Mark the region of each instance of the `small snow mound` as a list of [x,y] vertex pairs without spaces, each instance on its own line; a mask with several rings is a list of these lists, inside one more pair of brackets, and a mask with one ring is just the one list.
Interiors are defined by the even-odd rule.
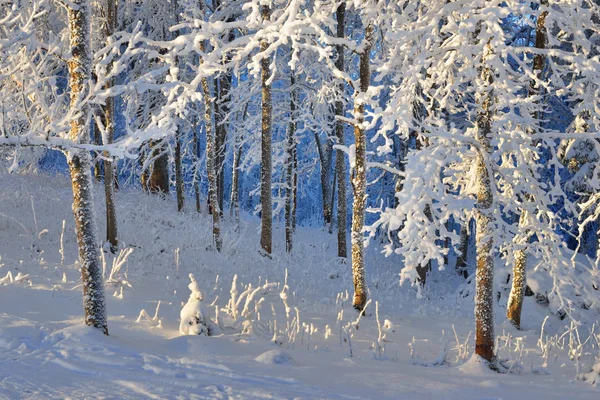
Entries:
[[488,375],[497,375],[491,368],[489,362],[478,355],[474,353],[471,358],[459,367],[457,368],[462,372],[466,374],[477,376]]
[[293,365],[294,361],[289,353],[286,352],[279,349],[275,349],[266,352],[262,354],[255,358],[255,361],[263,364],[274,365]]
[[587,373],[583,373],[578,376],[578,379],[589,383],[593,385],[599,385],[600,383],[600,359],[592,368],[592,370]]
[[75,344],[88,345],[99,345],[108,341],[108,337],[100,329],[89,326],[84,323],[80,323],[60,330],[55,331],[48,335],[46,342],[52,345],[58,345],[58,344],[67,346]]

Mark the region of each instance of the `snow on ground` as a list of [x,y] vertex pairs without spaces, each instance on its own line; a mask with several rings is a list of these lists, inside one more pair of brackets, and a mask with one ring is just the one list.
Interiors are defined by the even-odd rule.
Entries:
[[[299,398],[308,399],[562,399],[576,395],[580,399],[598,399],[600,388],[574,378],[578,372],[587,372],[593,364],[593,351],[569,360],[567,339],[576,333],[559,338],[568,322],[552,317],[546,322],[541,349],[537,344],[547,310],[527,297],[523,321],[525,331],[519,333],[502,321],[504,309],[497,309],[500,356],[511,370],[507,375],[488,371],[468,359],[474,350],[472,297],[456,295],[462,279],[446,271],[433,274],[423,300],[416,300],[414,288],[398,286],[399,259],[381,257],[373,246],[366,251],[371,297],[379,303],[379,319],[375,314],[375,303],[370,303],[368,315],[352,325],[357,316],[345,294],[352,289],[349,266],[334,260],[335,238],[317,228],[298,228],[293,255],[285,255],[282,231],[276,229],[274,258],[263,258],[258,251],[257,219],[246,216],[237,233],[227,217],[224,222],[224,253],[218,254],[211,249],[211,227],[209,219],[190,210],[178,215],[174,202],[125,188],[117,194],[120,239],[133,251],[107,286],[110,337],[82,324],[81,290],[68,181],[65,177],[2,175],[3,189],[0,201],[0,398],[225,399]],[[204,305],[213,320],[219,308],[220,331],[217,336],[181,336],[179,329],[181,307],[189,299],[189,272],[195,275],[204,296]],[[237,320],[227,313],[233,277],[237,275],[237,296],[241,296],[249,284],[258,289],[251,301],[240,300]],[[104,233],[102,187],[95,187],[100,234]],[[287,273],[289,318],[281,297]],[[62,220],[65,224],[63,264],[60,256]],[[547,364],[543,369],[542,348],[548,349]],[[378,318],[385,338],[378,341]],[[106,278],[110,277],[112,260],[107,260]],[[278,282],[274,288],[266,282]]]

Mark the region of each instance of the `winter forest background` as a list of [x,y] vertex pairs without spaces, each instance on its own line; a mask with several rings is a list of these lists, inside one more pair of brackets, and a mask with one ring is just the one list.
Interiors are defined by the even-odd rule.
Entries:
[[597,399],[600,379],[600,30],[600,0],[485,1],[279,0],[0,0],[0,292],[0,397],[13,398],[458,398],[564,398],[571,395]]

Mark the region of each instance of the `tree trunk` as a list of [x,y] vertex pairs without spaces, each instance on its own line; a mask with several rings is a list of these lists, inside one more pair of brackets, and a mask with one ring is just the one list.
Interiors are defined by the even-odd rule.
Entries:
[[[220,233],[220,211],[217,194],[217,180],[215,164],[216,159],[215,148],[215,139],[213,131],[212,117],[213,113],[213,102],[208,80],[205,76],[201,81],[205,106],[205,112],[204,117],[205,121],[206,143],[206,164],[209,187],[208,200],[209,198],[209,211],[213,218],[213,239],[216,248],[220,253],[222,246],[222,241]],[[201,50],[204,51],[205,49],[204,43],[201,43]]]
[[199,166],[199,146],[198,133],[197,131],[198,127],[194,127],[193,135],[194,157],[195,164],[194,169],[194,174],[193,183],[195,195],[195,199],[196,211],[201,214],[201,208],[200,189],[198,176]]
[[[336,155],[335,166],[337,178],[337,188],[338,194],[337,201],[337,215],[338,235],[337,239],[338,245],[338,257],[343,258],[347,258],[347,237],[346,233],[347,217],[346,190],[346,178],[347,174],[345,160],[345,156],[342,150],[336,150]],[[336,118],[335,125],[335,133],[337,140],[337,144],[344,145],[345,143],[343,122],[337,117],[344,117],[344,103],[340,100],[335,103],[335,112]],[[336,11],[337,25],[337,38],[345,38],[345,2],[341,2]],[[337,57],[336,66],[340,71],[345,71],[344,60],[344,46],[340,44],[336,46]],[[344,92],[344,82],[338,84],[341,97]]]
[[[73,207],[82,277],[83,289],[83,302],[86,324],[101,329],[104,334],[108,335],[107,319],[96,227],[95,223],[90,158],[89,153],[84,150],[73,150],[67,156],[73,191]],[[91,62],[90,53],[90,8],[88,0],[72,0],[68,9],[71,57],[69,64],[70,106],[72,115],[76,116],[70,123],[70,139],[76,142],[85,143],[89,142],[89,109],[88,105],[79,103],[87,94],[90,81]]]
[[176,187],[177,205],[177,209],[179,212],[183,211],[185,198],[184,197],[184,186],[182,168],[181,143],[180,144],[179,131],[175,138],[176,142],[175,149],[175,169]]
[[491,134],[491,122],[493,114],[492,106],[494,97],[491,88],[493,77],[492,72],[486,63],[493,52],[489,41],[484,48],[483,63],[481,77],[483,82],[483,86],[477,100],[481,108],[477,117],[477,140],[480,146],[475,166],[478,191],[477,192],[476,225],[477,260],[475,313],[476,323],[476,354],[489,362],[494,362],[494,297],[494,244],[493,240],[494,230],[494,213],[493,206],[492,177],[488,168],[488,158],[493,151],[490,144]]
[[[117,179],[115,172],[115,167],[112,161],[109,161],[110,155],[105,152],[104,169],[104,182],[106,210],[106,239],[110,244],[111,252],[115,253],[118,247],[117,235],[118,235],[116,212],[114,198],[115,182]],[[110,144],[114,142],[115,115],[114,98],[111,96],[106,99],[104,110],[105,121],[104,123],[106,132],[104,144]],[[107,9],[106,38],[114,34],[117,25],[118,17],[118,6],[115,0],[107,0]],[[110,79],[106,84],[108,90],[114,85],[114,79]]]
[[286,187],[285,210],[285,223],[286,245],[286,252],[292,252],[293,239],[292,236],[293,232],[292,221],[293,194],[294,164],[295,138],[296,126],[296,108],[295,77],[292,72],[290,76],[290,120],[287,137],[286,157]]
[[[515,263],[513,267],[513,274],[512,285],[507,307],[507,318],[517,329],[521,329],[520,320],[526,283],[527,249],[525,242],[524,247],[518,250],[515,255]],[[538,49],[545,49],[547,40],[547,35],[545,26],[545,22],[548,12],[543,10],[538,17],[536,28],[536,36],[535,47]],[[535,54],[533,62],[533,73],[541,80],[545,63],[545,56],[542,54]],[[540,88],[533,79],[528,90],[530,95],[537,95]],[[525,222],[526,210],[521,210],[520,225],[524,225]],[[548,0],[541,0],[540,6],[548,6]],[[536,111],[535,117],[539,122],[541,120],[539,111]],[[527,196],[522,201],[528,201]]]
[[331,223],[332,215],[332,209],[331,211],[329,200],[331,196],[331,168],[333,149],[333,143],[328,139],[326,139],[325,143],[321,142],[318,133],[314,132],[315,141],[316,143],[319,156],[320,166],[320,176],[322,200],[323,218],[324,227]]
[[163,148],[164,144],[162,140],[153,142],[150,145],[152,149],[152,158],[154,159],[152,169],[148,181],[148,189],[150,193],[169,194],[169,183],[168,160],[168,155]]
[[296,220],[297,210],[298,196],[297,192],[298,186],[298,173],[297,175],[298,168],[298,164],[297,147],[294,147],[293,156],[294,156],[293,175],[293,197],[292,220],[292,229],[294,233],[296,229]]
[[522,248],[515,253],[515,263],[513,269],[512,285],[507,307],[507,318],[517,329],[521,330],[521,315],[526,283],[526,271],[527,257],[526,248]]
[[362,312],[365,306],[367,298],[367,291],[365,274],[364,241],[362,230],[364,226],[366,208],[367,192],[366,175],[367,171],[366,150],[366,134],[364,125],[365,121],[365,106],[363,97],[369,88],[370,82],[370,53],[372,46],[373,27],[370,23],[365,30],[364,48],[360,56],[360,87],[355,96],[354,112],[355,124],[354,128],[356,152],[355,157],[355,165],[352,171],[352,182],[354,194],[353,205],[353,213],[351,229],[352,259],[352,266],[354,285],[354,292],[353,307]]
[[[265,57],[261,60],[262,112],[261,153],[261,240],[261,247],[267,254],[271,254],[272,250],[272,198],[271,185],[272,181],[271,136],[272,109],[271,98],[271,83],[268,81],[271,75],[270,68],[270,59]],[[261,5],[261,12],[263,20],[269,20],[271,12],[269,5]],[[268,47],[268,43],[266,39],[262,39],[260,43],[260,48],[261,52],[265,52]]]
[[467,265],[468,255],[469,233],[469,221],[468,221],[461,227],[460,234],[459,253],[457,257],[455,269],[460,274],[466,279],[468,276]]
[[[235,140],[234,151],[234,156],[232,170],[232,185],[230,203],[230,215],[235,218],[236,228],[239,228],[240,209],[239,198],[239,172],[241,160],[243,142],[243,138],[239,133]],[[247,115],[249,103],[245,103],[244,110],[242,116],[242,124],[245,122]]]

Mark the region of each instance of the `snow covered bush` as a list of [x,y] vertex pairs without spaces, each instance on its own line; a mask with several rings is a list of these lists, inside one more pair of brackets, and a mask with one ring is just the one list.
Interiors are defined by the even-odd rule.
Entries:
[[188,286],[191,292],[188,302],[185,304],[180,314],[181,320],[179,330],[183,335],[203,335],[207,336],[210,334],[207,322],[207,314],[203,304],[202,305],[203,296],[198,284],[193,274],[189,274],[191,282]]

